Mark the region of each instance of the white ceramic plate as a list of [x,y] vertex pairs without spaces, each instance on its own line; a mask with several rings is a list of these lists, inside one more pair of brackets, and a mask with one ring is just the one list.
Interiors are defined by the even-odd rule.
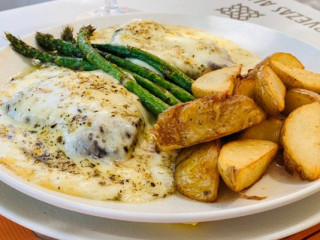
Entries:
[[195,226],[180,224],[163,224],[131,222],[114,220],[86,215],[55,207],[25,195],[0,182],[0,214],[28,228],[50,237],[62,240],[135,240],[139,239],[158,240],[162,239],[171,240],[181,239],[188,240],[211,240],[215,239],[222,240],[228,240],[232,239],[243,240],[263,240],[280,239],[308,228],[317,224],[320,222],[320,193],[317,193],[307,198],[292,204],[273,210],[244,217],[201,223]]
[[[294,202],[306,197],[320,190],[320,181],[311,182],[305,182],[289,175],[281,168],[273,164],[261,180],[247,191],[247,195],[267,196],[265,200],[259,201],[242,199],[236,194],[222,187],[217,202],[208,204],[192,201],[178,195],[174,195],[162,200],[140,204],[128,204],[116,202],[106,202],[84,199],[63,194],[43,188],[27,182],[13,174],[4,167],[0,165],[0,180],[20,191],[37,199],[62,208],[95,216],[131,221],[150,222],[162,222],[166,223],[181,222],[206,221],[232,218],[262,212]],[[214,34],[221,35],[258,54],[262,58],[276,51],[289,52],[298,57],[308,69],[316,71],[320,69],[320,56],[318,50],[302,42],[281,33],[257,25],[216,17],[204,17],[192,15],[147,14],[125,15],[86,20],[74,23],[75,29],[86,24],[91,24],[98,28],[124,22],[133,18],[150,19],[165,23],[184,25],[205,30]],[[2,81],[7,81],[13,76],[22,71],[28,66],[28,62],[8,48],[0,51],[0,74]],[[63,27],[59,27],[43,30],[58,35]],[[26,38],[27,42],[34,44],[33,35]]]

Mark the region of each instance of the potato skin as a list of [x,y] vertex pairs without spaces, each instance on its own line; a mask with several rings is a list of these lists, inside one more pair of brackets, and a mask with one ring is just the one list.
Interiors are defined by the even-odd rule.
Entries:
[[283,120],[278,118],[270,118],[265,120],[258,124],[244,130],[241,134],[239,138],[240,139],[257,139],[271,141],[275,143],[280,144],[280,134],[283,123]]
[[319,146],[320,138],[320,102],[315,102],[300,107],[293,111],[284,122],[281,132],[281,142],[284,148],[284,164],[289,173],[293,173],[295,172],[304,180],[314,181],[320,178],[320,144]]
[[234,95],[243,95],[253,99],[255,99],[255,86],[256,82],[255,77],[250,76],[250,77],[242,79],[238,81],[236,86],[234,90]]
[[295,68],[304,69],[304,67],[303,65],[296,57],[289,53],[279,52],[278,52],[271,55],[268,60],[268,64],[271,65],[273,64],[269,64],[273,61],[281,62],[283,64],[287,66],[293,67]]
[[266,65],[262,65],[256,75],[255,96],[255,100],[257,101],[258,105],[262,107],[265,111],[267,113],[272,116],[276,115],[284,109],[284,101],[286,90],[285,86],[280,79],[276,74],[270,67]]
[[158,116],[157,122],[152,130],[155,135],[159,149],[165,151],[182,148],[198,144],[199,143],[212,141],[239,131],[256,124],[265,119],[265,113],[255,104],[253,100],[245,96],[239,95],[235,96],[231,96],[222,99],[211,96],[200,98],[190,102],[174,105]]
[[318,101],[320,102],[320,95],[312,91],[311,91],[304,89],[297,88],[293,88],[288,91],[285,98],[285,108],[283,112],[286,115],[288,115],[293,111],[299,107],[304,105],[309,104],[313,102]]
[[270,61],[271,66],[281,79],[285,85],[291,88],[301,88],[320,93],[320,74],[309,71],[303,69],[291,67],[292,66],[287,66],[279,62],[275,61]]
[[174,177],[175,185],[177,191],[183,195],[195,200],[199,201],[208,202],[212,202],[216,200],[218,191],[219,183],[219,174],[217,166],[217,162],[220,149],[220,141],[216,139],[216,141],[205,143],[188,148],[182,149],[177,159],[177,166],[175,170]]

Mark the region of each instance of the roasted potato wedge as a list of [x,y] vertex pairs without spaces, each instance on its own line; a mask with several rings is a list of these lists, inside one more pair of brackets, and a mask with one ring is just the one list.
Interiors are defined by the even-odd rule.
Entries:
[[220,175],[228,187],[234,191],[238,192],[250,186],[260,179],[267,169],[270,163],[276,155],[278,150],[278,145],[272,142],[268,141],[252,139],[247,139],[245,140],[241,140],[230,142],[224,145],[221,150],[218,160],[218,168]]
[[253,100],[245,96],[238,95],[224,98],[218,98],[213,96],[209,96],[192,101],[175,105],[171,107],[161,114],[159,115],[156,123],[152,131],[155,135],[159,149],[164,151],[182,148],[198,144],[199,143],[211,141],[229,135],[254,125],[265,119],[265,113],[257,106]]
[[271,60],[270,65],[272,68],[277,74],[286,86],[294,88],[301,88],[313,91],[319,93],[320,93],[320,74],[312,72],[302,69],[287,66],[277,61],[272,61]]
[[255,99],[259,105],[264,109],[266,113],[272,116],[277,114],[282,111],[283,111],[285,106],[284,101],[286,90],[285,86],[275,72],[267,65],[262,65],[256,75],[255,94]]
[[220,141],[216,139],[216,141],[205,143],[188,148],[182,149],[177,159],[177,164],[174,175],[174,178],[176,189],[178,192],[192,199],[205,202],[212,202],[216,200],[218,191],[219,183],[219,174],[217,166],[217,163],[220,150]]
[[253,68],[254,69],[249,70],[248,74],[246,75],[249,77],[252,75],[256,75],[256,74],[262,65],[270,65],[271,60],[272,61],[276,61],[280,62],[286,66],[290,66],[296,68],[304,69],[304,67],[303,65],[296,57],[289,53],[279,52],[277,52],[269,56],[264,59]]
[[234,90],[234,95],[243,95],[253,99],[255,98],[255,82],[256,82],[255,78],[251,77],[247,78],[245,78],[238,81],[236,86]]
[[205,74],[198,78],[192,85],[192,91],[195,97],[199,98],[206,96],[211,95],[219,97],[227,95],[232,95],[233,90],[236,77],[241,74],[241,65],[236,65],[234,66],[227,67],[220,69],[216,70]]
[[320,108],[320,102],[316,102],[299,107],[293,111],[284,122],[281,132],[281,141],[284,148],[284,162],[286,169],[290,172],[297,172],[301,178],[311,181],[318,179],[320,176]]
[[268,61],[269,63],[273,61],[279,62],[286,66],[289,66],[295,68],[304,69],[304,67],[303,65],[296,57],[289,53],[279,52],[271,55],[268,59]]
[[280,134],[283,123],[283,120],[276,118],[270,118],[263,121],[258,124],[244,130],[240,135],[239,139],[256,139],[265,140],[273,142],[277,144],[280,144]]
[[286,115],[288,115],[293,111],[299,107],[304,105],[309,104],[313,102],[318,101],[320,102],[320,95],[312,91],[306,90],[307,89],[293,88],[295,89],[291,89],[286,93],[285,102],[285,108],[283,112]]
[[287,66],[289,66],[297,68],[304,69],[304,67],[300,61],[294,56],[293,55],[288,53],[278,52],[279,53],[275,53],[261,61],[255,68],[250,70],[248,74],[242,79],[238,81],[236,86],[235,87],[234,91],[234,95],[244,95],[249,97],[253,99],[255,98],[255,88],[256,76],[260,68],[264,65],[270,65],[269,62],[273,61],[277,61]]

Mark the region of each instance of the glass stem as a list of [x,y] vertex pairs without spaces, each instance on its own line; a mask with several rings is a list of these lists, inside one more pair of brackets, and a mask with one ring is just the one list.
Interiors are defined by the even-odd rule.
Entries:
[[105,8],[108,10],[114,10],[118,9],[118,5],[117,0],[105,0]]

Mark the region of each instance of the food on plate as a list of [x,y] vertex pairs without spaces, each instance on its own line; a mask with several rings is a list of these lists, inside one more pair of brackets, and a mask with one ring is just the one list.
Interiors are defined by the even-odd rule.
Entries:
[[[281,52],[277,52],[267,57],[261,61],[261,62],[251,69],[249,69],[248,73],[242,78],[237,82],[234,92],[234,95],[244,95],[249,97],[253,99],[255,99],[255,94],[256,92],[255,87],[255,83],[257,78],[257,74],[260,68],[264,65],[268,66],[272,66],[273,65],[269,62],[275,61],[280,62],[285,65],[287,66],[291,66],[297,68],[304,69],[304,67],[300,61],[294,56],[292,54]],[[279,74],[280,80],[281,78]]]
[[111,43],[138,48],[153,54],[175,66],[194,79],[200,76],[204,70],[208,68],[215,69],[234,64],[226,49],[221,48],[209,39],[200,39],[192,35],[194,35],[193,31],[189,28],[184,31],[184,28],[180,28],[175,26],[160,24],[153,21],[133,20],[118,28],[112,38]]
[[313,91],[319,93],[320,93],[320,74],[308,71],[304,69],[287,66],[280,62],[276,61],[271,61],[270,63],[272,68],[279,76],[286,86],[294,88],[301,88]]
[[[38,60],[43,63],[29,73],[18,76],[1,86],[0,129],[0,144],[5,148],[0,154],[0,162],[23,178],[47,188],[73,195],[98,200],[114,200],[124,202],[144,202],[169,196],[175,191],[173,168],[177,151],[158,151],[155,140],[150,130],[155,121],[155,116],[172,105],[193,100],[195,98],[182,83],[186,90],[178,86],[172,79],[182,80],[190,86],[193,81],[187,74],[199,74],[211,67],[215,68],[234,64],[227,51],[217,46],[213,40],[203,34],[200,41],[196,36],[197,30],[181,27],[183,34],[182,39],[191,38],[190,42],[216,50],[214,62],[206,62],[204,69],[197,69],[201,63],[185,73],[181,69],[167,63],[162,59],[140,49],[114,45],[113,49],[150,57],[159,65],[167,67],[163,74],[149,66],[140,62],[94,48],[88,40],[93,28],[88,26],[81,29],[76,43],[70,29],[63,36],[63,41],[48,34],[37,33],[36,39],[46,52],[32,47],[10,34],[5,34],[11,43],[12,48],[24,56]],[[254,62],[257,58],[246,50],[241,50],[246,69],[252,66],[246,63]],[[210,194],[203,193],[203,199],[213,201],[216,189],[210,188]],[[220,42],[235,50],[240,48],[220,38]],[[213,149],[218,150],[218,142],[212,145],[209,152],[213,156]],[[99,47],[96,30],[92,37],[96,43],[95,47]],[[179,27],[169,26],[176,29],[175,37],[179,38]],[[182,44],[176,48],[189,50],[186,45]],[[112,27],[108,31],[117,34],[116,27]],[[245,107],[254,103],[243,100]],[[136,26],[140,24],[146,26],[143,22],[135,21]],[[164,99],[156,93],[160,89]],[[162,39],[162,51],[165,47],[165,41]],[[213,182],[219,176],[210,176]],[[100,44],[100,48],[113,45]],[[176,44],[180,43],[176,38],[172,40]],[[239,56],[236,63],[242,64]],[[201,53],[204,57],[205,48]],[[213,54],[208,51],[206,56]],[[158,24],[153,22],[150,26]],[[166,41],[171,41],[169,36]]]
[[[25,56],[38,59],[43,62],[52,62],[58,65],[74,69],[95,70],[100,68],[111,75],[118,80],[130,91],[136,94],[147,108],[154,114],[157,115],[170,106],[164,102],[166,102],[172,105],[181,102],[166,90],[146,79],[134,73],[131,73],[132,77],[120,68],[104,59],[100,54],[93,49],[86,43],[88,48],[91,48],[90,57],[90,61],[94,62],[94,64],[82,59],[63,57],[56,58],[55,56],[41,52],[36,49],[29,46],[26,43],[7,33],[6,36],[15,50]],[[155,96],[149,93],[146,89],[153,93]],[[147,88],[145,89],[140,86]]]
[[17,52],[29,58],[35,59],[40,61],[44,63],[53,63],[59,66],[64,67],[65,67],[77,70],[83,70],[87,71],[96,70],[97,68],[91,63],[81,58],[72,58],[64,56],[54,55],[46,52],[42,52],[37,49],[32,47],[28,45],[11,34],[9,33],[5,33],[6,37],[10,42],[11,43],[11,47]]
[[[148,79],[162,87],[168,90],[177,96],[180,100],[184,101],[189,101],[195,99],[192,95],[180,87],[174,84],[160,76],[155,72],[149,69],[131,62],[122,58],[116,56],[106,52],[99,51],[100,54],[107,60],[126,70],[139,74],[139,75]],[[61,53],[67,55],[76,56],[81,51],[80,57],[85,57],[78,46],[79,45],[72,44],[63,41],[59,39],[54,39],[53,35],[37,33],[37,40],[40,45],[44,48],[48,50],[56,50]]]
[[268,119],[267,119],[259,123],[258,124],[246,129],[240,134],[239,139],[257,139],[270,141],[275,143],[280,144],[280,134],[283,123],[283,119],[273,117]]
[[298,108],[291,113],[285,121],[281,133],[281,139],[284,149],[284,162],[287,169],[291,172],[297,172],[301,178],[311,181],[318,179],[320,176],[320,144],[319,146],[320,138],[320,102],[315,102],[310,104],[304,105]]
[[255,98],[255,86],[256,82],[255,77],[246,77],[242,79],[240,79],[238,80],[236,86],[234,90],[234,95],[243,95],[253,99]]
[[255,98],[258,104],[264,109],[267,114],[271,115],[275,115],[283,110],[285,106],[284,101],[286,90],[285,86],[275,72],[268,66],[265,64],[261,66],[256,75],[255,94]]
[[[180,100],[184,102],[189,101],[194,99],[193,95],[192,95],[182,88],[176,85],[165,79],[159,75],[155,72],[145,67],[136,64],[132,62],[122,58],[115,56],[108,52],[98,51],[105,59],[118,66],[124,69],[140,75],[140,76],[148,79],[162,87],[168,90],[177,96]],[[38,43],[42,47],[47,50],[53,51],[57,51],[62,54],[69,56],[85,58],[84,54],[82,52],[77,44],[72,43],[64,41],[60,39],[55,39],[52,35],[48,34],[43,34],[37,31],[36,38]],[[105,44],[102,46],[98,45],[96,46],[102,47],[106,47],[109,45]],[[92,69],[97,69],[94,65]],[[155,55],[150,58],[154,59]],[[24,54],[21,50],[20,53]],[[146,54],[149,56],[150,57],[150,54]],[[24,55],[28,57],[28,55]]]
[[112,35],[109,27],[100,29],[94,32],[91,38],[92,42],[101,44],[108,43],[127,45],[135,47],[146,51],[155,55],[177,67],[191,77],[195,79],[203,74],[208,68],[213,70],[230,64],[243,64],[242,72],[245,73],[259,62],[259,57],[247,50],[240,47],[232,41],[220,36],[204,31],[184,26],[179,26],[168,24],[160,24],[156,22],[147,20],[133,20],[120,26],[116,38]]
[[232,95],[236,79],[240,75],[241,71],[241,65],[235,65],[233,66],[227,67],[209,72],[203,75],[193,82],[192,87],[192,92],[196,98],[207,96],[210,95],[221,97],[228,95]]
[[255,183],[256,181],[260,179],[267,169],[270,163],[276,155],[278,149],[278,145],[272,142],[263,140],[249,139],[241,140],[230,142],[224,145],[221,150],[218,160],[218,168],[220,175],[229,188],[234,191],[239,192]]
[[218,191],[219,183],[219,178],[220,178],[217,166],[217,164],[220,148],[220,141],[216,140],[211,142],[205,143],[188,148],[183,149],[179,154],[176,160],[176,166],[174,174],[174,178],[176,189],[178,192],[192,199],[205,202],[212,202],[216,200]]
[[[304,67],[303,65],[296,57],[289,53],[279,52],[272,54],[271,56],[267,58],[268,64],[270,64],[272,67],[272,62],[279,62],[287,66],[289,66],[295,68],[304,69]],[[281,75],[278,76],[281,78]]]
[[265,119],[265,113],[255,104],[253,100],[245,96],[239,95],[222,98],[218,98],[213,96],[202,97],[190,102],[178,104],[170,108],[166,111],[159,115],[156,124],[154,125],[153,132],[157,139],[157,143],[160,149],[164,151],[183,148],[194,145],[199,143],[211,141],[231,134],[242,130],[258,123]]
[[[252,185],[261,177],[277,153],[280,133],[284,118],[281,114],[293,111],[285,121],[287,130],[281,130],[287,167],[291,172],[300,168],[300,162],[290,148],[296,140],[288,139],[287,134],[295,128],[292,118],[302,105],[318,100],[315,93],[306,94],[308,86],[314,86],[316,73],[307,72],[299,60],[291,54],[278,52],[261,61],[252,53],[221,37],[214,36],[203,31],[181,26],[176,26],[145,20],[133,20],[124,24],[96,30],[90,25],[82,27],[75,38],[71,27],[65,27],[60,40],[47,33],[37,33],[35,37],[42,50],[37,49],[6,32],[6,36],[15,51],[33,60],[36,66],[32,71],[15,77],[0,88],[0,145],[5,148],[0,153],[0,163],[25,179],[50,189],[77,196],[98,200],[114,200],[124,202],[144,202],[166,197],[177,191],[189,198],[200,201],[213,202],[218,198],[219,174],[233,191],[240,191]],[[285,86],[288,75],[297,82],[302,75],[307,84],[299,91],[289,89],[287,99]],[[304,147],[314,143],[306,135]],[[297,76],[283,70],[285,68],[291,69]],[[282,72],[276,70],[280,63]],[[317,127],[310,123],[311,130]],[[267,115],[273,116],[265,121]],[[303,178],[312,179],[302,174]]]
[[2,89],[9,95],[7,99],[2,100],[1,109],[1,145],[3,149],[0,154],[0,161],[19,175],[30,181],[45,187],[78,196],[100,200],[115,200],[127,202],[147,201],[168,195],[174,191],[170,159],[173,153],[157,153],[152,138],[149,133],[150,123],[150,117],[141,104],[138,98],[129,92],[111,76],[102,72],[76,72],[67,69],[50,66],[46,66],[27,75],[16,79]]
[[285,108],[283,112],[286,115],[288,115],[297,108],[304,105],[317,101],[319,101],[320,103],[320,95],[312,91],[307,90],[305,89],[295,88],[288,91],[287,91],[285,99]]
[[73,35],[73,27],[69,25],[66,25],[63,29],[62,33],[61,34],[61,39],[68,42],[76,42],[76,40]]
[[153,114],[157,115],[165,110],[169,106],[151,94],[145,89],[138,84],[139,77],[132,77],[124,72],[119,68],[115,65],[108,61],[101,55],[100,55],[98,51],[92,47],[89,41],[90,36],[94,30],[90,25],[86,27],[82,27],[79,32],[78,37],[78,42],[80,50],[83,52],[88,61],[95,65],[99,69],[100,69],[114,77],[116,79],[124,86],[130,91],[137,95],[143,103],[144,106],[150,110]]
[[151,66],[155,69],[161,74],[162,74],[174,82],[181,87],[190,92],[191,90],[191,86],[194,80],[192,79],[179,69],[155,55],[149,53],[145,51],[138,48],[108,44],[97,44],[93,46],[103,51],[112,52],[110,53],[116,54],[123,57],[130,57],[138,59],[143,61]]

